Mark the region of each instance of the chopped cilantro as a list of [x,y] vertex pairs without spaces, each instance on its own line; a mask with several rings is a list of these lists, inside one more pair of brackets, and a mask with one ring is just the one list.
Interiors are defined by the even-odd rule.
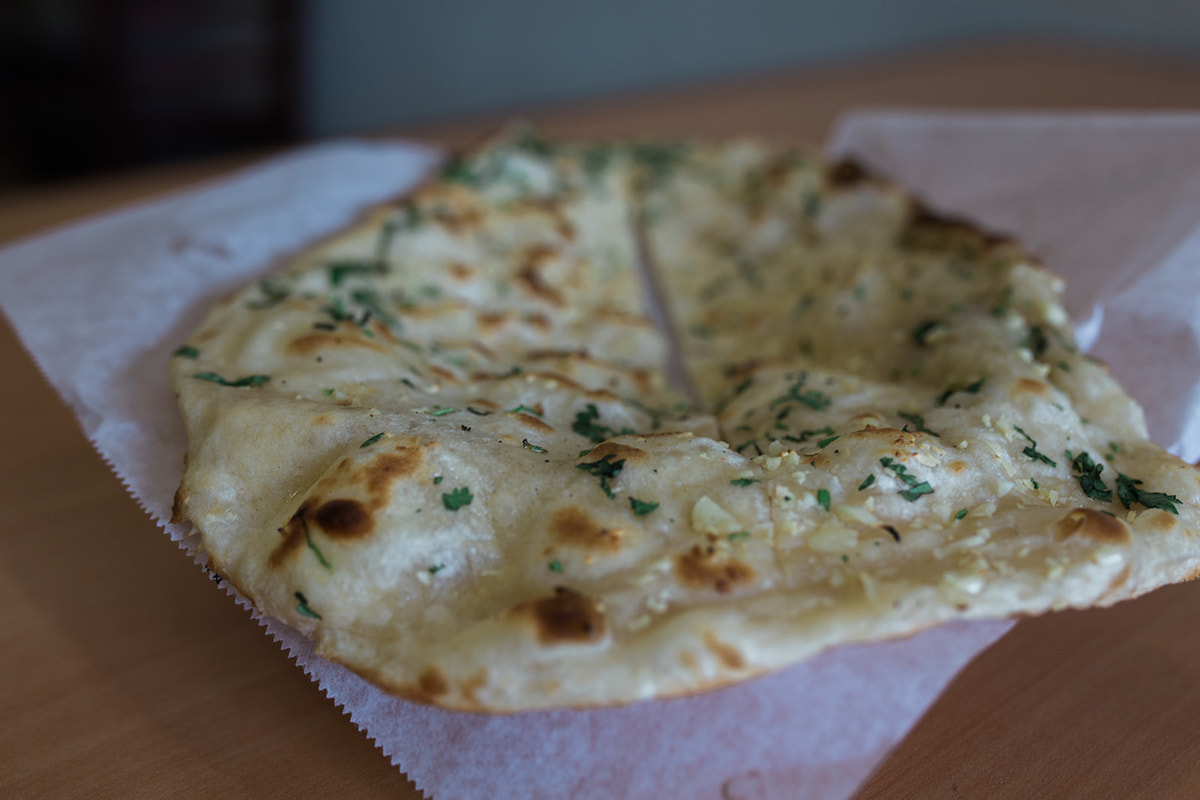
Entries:
[[441,173],[441,177],[443,181],[464,183],[468,185],[474,186],[478,185],[478,178],[471,169],[466,160],[460,157],[452,157],[443,167]]
[[182,357],[190,359],[195,359],[199,357],[200,352],[197,348],[190,346],[183,346],[174,351],[173,355],[177,357]]
[[730,481],[731,485],[743,487],[756,483],[761,483],[761,479],[749,478],[738,478]]
[[1076,476],[1081,488],[1086,495],[1094,499],[1106,502],[1110,502],[1112,498],[1112,490],[1108,488],[1100,477],[1103,470],[1103,464],[1094,463],[1090,455],[1086,452],[1082,452],[1075,456],[1066,450],[1066,457],[1071,461],[1072,469]]
[[1118,472],[1117,483],[1117,493],[1121,503],[1126,509],[1130,508],[1131,503],[1139,503],[1148,508],[1164,510],[1173,514],[1178,515],[1176,504],[1182,503],[1176,496],[1164,493],[1143,491],[1137,487],[1144,482]]
[[733,541],[750,538],[750,531],[740,531],[726,535],[729,541]]
[[450,407],[443,407],[436,404],[431,412],[433,416],[438,417],[444,416],[458,411],[458,409]]
[[473,500],[473,496],[467,486],[454,489],[449,493],[443,493],[442,498],[443,504],[445,508],[451,511],[455,511],[464,506],[470,505]]
[[543,416],[542,412],[524,405],[522,404],[505,412],[511,414],[524,413],[528,413],[539,417]]
[[312,552],[322,566],[331,573],[333,569],[332,565],[313,541],[310,534],[307,524],[302,515],[300,519],[303,529],[307,548]]
[[923,347],[928,344],[928,336],[937,328],[942,324],[938,321],[934,320],[927,320],[915,328],[912,333],[912,338],[917,345]]
[[949,397],[954,394],[960,392],[964,392],[972,394],[977,394],[984,384],[986,378],[981,378],[972,383],[967,384],[956,382],[950,385],[937,399],[936,404],[939,407],[944,406]]
[[631,153],[637,164],[643,168],[645,178],[653,183],[662,180],[667,174],[683,157],[686,153],[686,146],[679,144],[664,144],[645,143],[634,145],[631,149]]
[[830,510],[831,502],[831,497],[829,491],[823,488],[818,490],[816,495],[818,504],[827,511]]
[[551,571],[558,573],[562,573],[564,568],[558,557],[549,562],[548,567]]
[[316,619],[322,619],[321,615],[314,611],[309,605],[307,600],[303,594],[297,591],[293,593],[298,602],[296,610],[304,616]]
[[436,564],[431,566],[427,570],[429,574],[436,574],[440,571],[446,567],[442,564]]
[[609,482],[610,478],[614,479],[620,473],[626,460],[611,461],[614,455],[610,453],[597,461],[576,465],[576,467],[600,479],[601,488],[610,499],[615,499],[615,494]]
[[434,485],[438,485],[442,483],[444,479],[442,475],[435,475],[432,481]]
[[644,516],[652,512],[659,507],[659,502],[654,502],[644,501],[630,497],[630,505],[633,512],[636,516]]
[[823,410],[829,406],[831,401],[829,397],[818,390],[801,391],[807,378],[806,373],[799,373],[785,395],[776,398],[769,405],[770,410],[781,404],[791,401],[805,405],[814,410],[819,411]]
[[267,279],[259,281],[258,286],[264,297],[262,300],[248,302],[246,307],[256,310],[266,309],[276,305],[289,297],[291,291],[286,287]]
[[911,502],[915,501],[921,496],[933,493],[935,489],[927,482],[918,482],[916,478],[908,473],[905,466],[897,463],[890,457],[884,457],[879,460],[883,467],[893,472],[906,484],[911,488],[897,492],[903,497]]
[[914,425],[917,431],[929,434],[940,438],[941,435],[929,429],[925,426],[925,421],[921,415],[902,411],[898,411],[897,415]]
[[360,445],[360,449],[368,447],[376,443],[384,436],[384,432],[381,432],[374,435],[363,441]]
[[1105,454],[1105,460],[1111,463],[1114,460],[1115,456],[1121,454],[1121,447],[1115,442],[1110,441],[1108,444],[1109,448],[1109,452]]
[[544,453],[548,452],[546,448],[531,443],[526,439],[522,439],[522,445],[524,448],[536,453]]
[[327,398],[333,395],[335,390],[332,388],[327,388],[322,391],[322,395]]
[[1032,325],[1029,329],[1028,335],[1022,343],[1022,345],[1030,350],[1035,358],[1041,358],[1045,353],[1049,345],[1049,341],[1042,326],[1038,325]]
[[371,275],[385,273],[387,269],[385,263],[370,261],[339,261],[327,265],[330,284],[334,286],[340,285],[347,277],[357,275]]
[[1030,444],[1023,449],[1023,454],[1033,460],[1045,463],[1052,467],[1057,467],[1056,462],[1045,455],[1036,450],[1037,442],[1024,431],[1020,426],[1014,425],[1013,428],[1025,438]]
[[[811,437],[817,435],[832,435],[834,432],[832,427],[826,426],[819,429],[805,430],[801,431],[798,437],[788,436],[783,436],[782,439],[799,443],[804,443]],[[786,409],[784,414],[786,417]]]
[[904,498],[911,502],[916,501],[920,496],[934,493],[933,487],[927,482],[922,482],[915,485],[910,489],[898,493]]
[[818,448],[824,449],[828,445],[840,438],[840,435],[836,435],[820,440],[817,444]]
[[872,473],[867,476],[860,484],[858,488],[859,491],[863,491],[873,485],[875,481],[875,475]]
[[611,427],[595,424],[600,415],[595,404],[588,403],[585,410],[577,413],[572,426],[572,430],[598,444],[616,436],[636,433],[632,428],[622,428],[619,432]]
[[378,293],[368,288],[354,289],[351,295],[352,301],[366,309],[361,322],[356,323],[361,326],[365,325],[371,314],[382,320],[391,327],[398,327],[398,320],[390,314]]
[[193,377],[198,379],[216,383],[228,387],[257,387],[269,382],[270,377],[262,374],[254,374],[232,381],[227,380],[216,373],[210,372],[201,372],[193,375]]
[[968,512],[968,508],[964,508],[956,512],[954,516],[954,520],[961,520],[967,516]]

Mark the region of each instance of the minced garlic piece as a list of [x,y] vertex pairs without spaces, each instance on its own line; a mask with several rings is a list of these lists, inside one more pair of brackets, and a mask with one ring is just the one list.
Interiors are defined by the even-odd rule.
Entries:
[[699,533],[709,533],[719,535],[726,535],[743,530],[743,526],[725,509],[706,495],[696,502],[692,510],[691,521],[693,529]]

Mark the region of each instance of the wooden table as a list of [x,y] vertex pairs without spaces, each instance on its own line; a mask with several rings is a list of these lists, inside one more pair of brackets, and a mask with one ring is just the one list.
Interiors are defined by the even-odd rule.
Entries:
[[[5,326],[0,332],[2,470],[0,497],[0,796],[196,796],[329,796],[411,798],[421,796],[250,620],[196,570],[134,504],[81,435],[75,423]],[[860,797],[1148,797],[1200,797],[1200,587],[1200,583],[1168,588],[1109,610],[1065,613],[1024,621],[964,672],[863,789]],[[861,104],[1065,108],[1194,108],[1200,101],[1200,65],[1041,46],[989,45],[919,57],[898,57],[527,112],[553,133],[601,135],[637,133],[719,134],[752,132],[787,138],[821,138],[838,111]],[[253,159],[243,157],[0,196],[0,241],[222,174]],[[489,129],[496,119],[481,119],[405,132],[457,143]]]

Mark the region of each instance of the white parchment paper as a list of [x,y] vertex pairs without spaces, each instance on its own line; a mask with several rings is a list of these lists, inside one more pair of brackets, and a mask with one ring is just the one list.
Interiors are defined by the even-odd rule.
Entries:
[[[1007,621],[952,625],[900,642],[844,648],[764,679],[699,697],[601,711],[540,713],[502,717],[438,711],[390,698],[344,669],[316,657],[306,641],[278,622],[263,620],[268,631],[416,784],[435,798],[841,798],[849,795],[969,659],[1009,628]],[[166,377],[166,362],[216,298],[269,269],[288,254],[350,222],[364,207],[408,189],[436,162],[437,153],[413,145],[353,142],[324,145],[276,160],[220,183],[82,223],[0,250],[0,304],[42,370],[75,411],[86,434],[142,506],[178,542],[187,532],[166,522],[181,470],[185,439]],[[883,113],[851,116],[840,125],[831,146],[907,183],[937,207],[970,213],[991,227],[1020,234],[1069,282],[1068,305],[1088,325],[1095,347],[1146,406],[1157,440],[1192,459],[1200,449],[1192,409],[1200,358],[1192,323],[1200,289],[1200,158],[1200,117],[960,116]]]

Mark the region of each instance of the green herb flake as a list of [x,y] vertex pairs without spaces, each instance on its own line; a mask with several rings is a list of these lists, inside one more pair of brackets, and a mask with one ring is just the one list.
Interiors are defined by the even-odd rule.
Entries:
[[331,286],[340,286],[346,278],[351,276],[383,274],[387,271],[386,265],[381,262],[355,261],[344,261],[328,264],[327,269]]
[[873,485],[875,481],[875,475],[872,473],[867,476],[860,484],[858,487],[858,491],[862,491]]
[[1035,461],[1039,461],[1053,467],[1057,467],[1057,463],[1037,450],[1037,442],[1023,430],[1020,426],[1014,425],[1014,430],[1021,434],[1029,443],[1022,451],[1024,455]]
[[730,481],[731,485],[743,487],[756,483],[761,483],[761,479],[751,478],[738,478]]
[[942,324],[938,321],[934,320],[929,320],[922,323],[915,328],[912,333],[913,341],[919,346],[927,346],[929,335],[934,332]]
[[333,568],[331,563],[313,541],[310,534],[307,524],[302,515],[300,519],[303,529],[307,548],[312,552],[320,564],[327,570],[332,572]]
[[280,303],[289,297],[290,291],[287,287],[276,283],[269,279],[265,279],[259,282],[258,287],[263,295],[263,299],[248,302],[247,307],[254,310],[267,309]]
[[1083,491],[1088,497],[1105,502],[1110,502],[1112,498],[1112,490],[1108,488],[1100,477],[1104,465],[1094,462],[1088,452],[1082,452],[1072,458],[1070,451],[1066,451],[1067,458],[1071,461],[1072,469]]
[[595,404],[588,403],[585,410],[577,413],[572,426],[572,430],[598,444],[616,436],[636,433],[632,428],[623,428],[619,431],[607,426],[595,424],[601,415]]
[[436,564],[427,568],[427,572],[430,574],[436,574],[445,568],[445,564]]
[[197,359],[201,352],[196,348],[192,346],[183,346],[174,351],[173,356],[191,359]]
[[657,509],[660,506],[658,502],[643,501],[630,496],[630,505],[634,514],[638,516],[645,516]]
[[939,407],[944,406],[949,397],[958,392],[963,392],[973,394],[978,394],[985,382],[986,378],[981,378],[971,384],[955,383],[951,384],[937,399],[936,404]]
[[435,417],[441,417],[452,413],[456,413],[458,409],[450,407],[444,407],[435,405],[431,413]]
[[733,541],[742,540],[750,538],[751,535],[749,531],[741,531],[733,533],[727,535],[727,541]]
[[1117,483],[1117,492],[1119,500],[1126,509],[1130,508],[1131,503],[1138,503],[1148,508],[1163,510],[1178,515],[1177,505],[1182,502],[1176,496],[1164,493],[1143,491],[1137,487],[1144,482],[1118,472]]
[[610,460],[614,457],[611,453],[596,461],[576,465],[576,467],[599,479],[602,490],[611,499],[615,499],[615,494],[608,479],[614,479],[622,471],[625,461],[624,459],[614,461]]
[[928,429],[922,416],[918,414],[899,411],[896,413],[903,419],[914,426],[917,431],[929,434],[940,438],[940,434]]
[[510,414],[527,413],[532,414],[538,417],[542,417],[543,416],[542,412],[524,405],[519,405],[516,407],[505,412]]
[[1045,329],[1039,325],[1034,325],[1029,328],[1028,335],[1022,343],[1023,346],[1030,350],[1034,358],[1040,359],[1045,353],[1049,345],[1049,341],[1046,335]]
[[562,573],[564,570],[562,563],[559,559],[556,558],[548,563],[548,568],[552,571],[556,573]]
[[231,381],[227,380],[218,374],[213,372],[201,372],[193,375],[194,378],[216,383],[228,387],[258,387],[270,381],[270,376],[262,374],[255,374],[243,377],[239,379]]
[[332,388],[325,388],[322,392],[323,397],[328,398],[332,396],[335,390]]
[[833,442],[840,438],[840,435],[836,435],[820,440],[817,444],[818,448],[822,449]]
[[817,491],[817,503],[828,512],[831,506],[831,497],[828,490],[822,488]]
[[967,516],[968,512],[968,508],[964,508],[956,512],[954,516],[954,520],[961,520]]
[[546,448],[531,443],[526,439],[522,439],[522,446],[526,449],[538,454],[548,452]]
[[902,497],[910,502],[914,502],[921,496],[934,493],[933,487],[927,482],[922,482],[912,487],[911,489],[899,492]]
[[468,487],[465,486],[454,489],[449,493],[443,493],[442,497],[443,505],[447,510],[454,511],[471,504],[473,497]]
[[442,483],[444,479],[442,475],[435,475],[432,481],[434,485],[438,485]]
[[753,446],[758,452],[759,455],[762,455],[762,450],[758,446],[756,440],[749,440],[734,448],[736,452],[741,453],[745,448]]
[[893,472],[906,484],[911,488],[897,492],[903,497],[911,502],[915,501],[921,496],[934,493],[933,487],[927,482],[920,482],[913,476],[908,473],[905,466],[897,463],[890,457],[882,457],[879,462],[883,467]]
[[364,441],[359,445],[360,449],[368,447],[376,443],[383,437],[385,432],[381,432],[370,437]]
[[801,391],[807,378],[806,373],[799,373],[785,395],[780,396],[770,403],[769,409],[773,409],[779,405],[790,401],[802,404],[816,411],[821,411],[828,407],[831,402],[830,398],[819,390],[813,390]]
[[309,605],[307,600],[303,594],[299,592],[294,592],[294,597],[298,600],[298,604],[296,608],[297,612],[304,616],[315,619],[322,619],[321,615],[314,611]]
[[819,429],[801,431],[798,437],[788,436],[780,437],[786,440],[798,443],[804,443],[811,437],[817,435],[832,435],[834,432],[831,427],[827,426]]

